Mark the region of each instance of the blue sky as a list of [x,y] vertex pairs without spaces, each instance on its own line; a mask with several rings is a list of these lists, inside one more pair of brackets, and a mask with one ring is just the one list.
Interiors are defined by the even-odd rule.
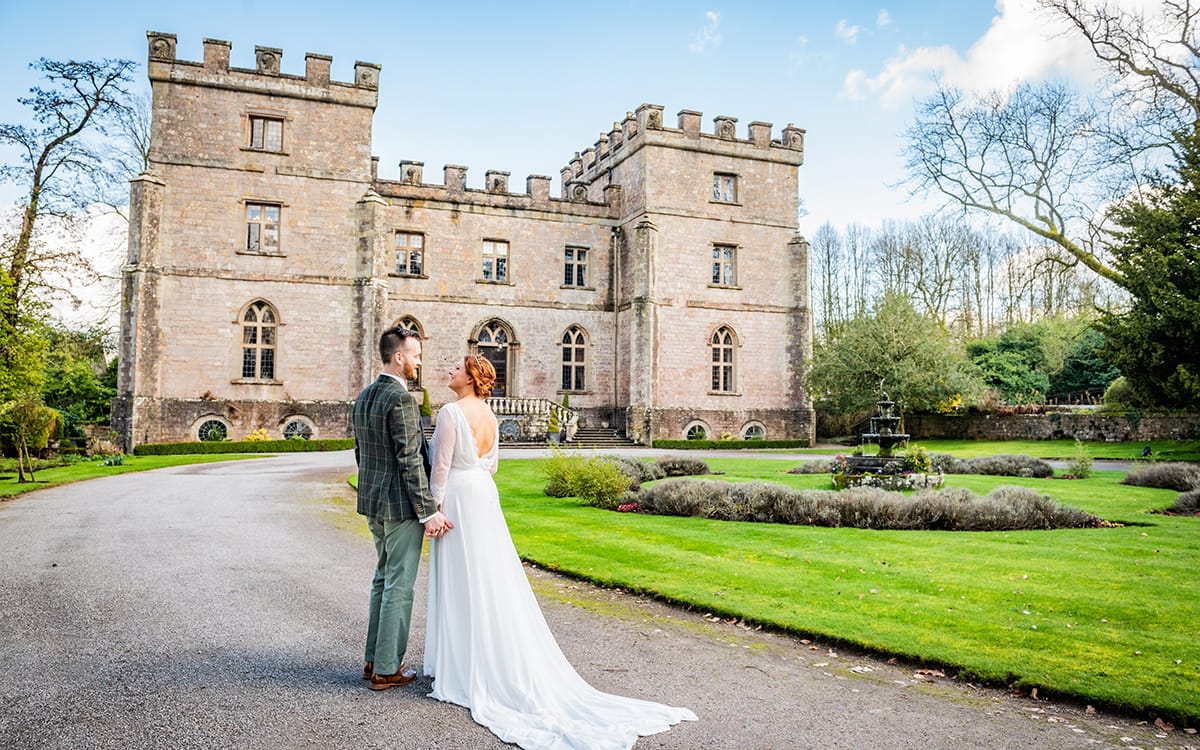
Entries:
[[[145,91],[146,30],[175,33],[180,59],[201,60],[203,37],[231,41],[233,66],[253,68],[255,44],[283,49],[283,72],[303,74],[306,51],[333,56],[333,79],[350,81],[356,59],[382,64],[380,102],[374,119],[373,152],[381,158],[380,176],[397,178],[400,159],[424,161],[428,180],[437,181],[444,163],[468,165],[468,185],[481,186],[486,169],[510,170],[513,186],[523,186],[526,174],[558,175],[562,166],[641,102],[664,105],[668,125],[681,108],[702,111],[706,131],[717,114],[737,117],[740,138],[751,120],[772,122],[776,132],[790,122],[808,130],[800,187],[807,212],[800,230],[810,236],[825,220],[840,226],[914,216],[932,205],[891,187],[902,177],[902,134],[912,118],[912,97],[928,91],[933,74],[970,89],[1005,86],[1017,79],[1067,75],[1085,84],[1095,76],[1086,50],[1062,37],[1052,37],[1027,0],[905,0],[901,2],[661,2],[622,0],[607,2],[337,4],[299,0],[283,4],[241,0],[178,3],[129,1],[101,3],[66,0],[53,4],[52,18],[41,4],[0,0],[0,24],[7,42],[0,50],[0,122],[24,121],[25,113],[15,100],[37,81],[26,65],[37,58],[130,58],[140,63],[135,86]],[[11,187],[0,186],[0,200],[16,198]]]

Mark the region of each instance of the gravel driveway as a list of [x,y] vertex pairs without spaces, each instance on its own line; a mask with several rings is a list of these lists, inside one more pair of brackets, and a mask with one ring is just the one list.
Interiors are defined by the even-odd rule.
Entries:
[[[352,452],[301,454],[171,468],[46,489],[0,504],[0,748],[504,748],[463,709],[426,698],[428,680],[377,694],[367,690],[359,675],[373,548],[354,528],[362,523],[327,500],[350,495],[344,478],[354,470]],[[712,748],[1187,748],[1200,749],[1200,737],[1072,706],[1014,697],[794,638],[766,633],[531,569],[531,580],[562,648],[584,677],[601,689],[691,707],[701,719],[638,742],[638,750]],[[420,664],[425,580],[421,574],[409,662]]]

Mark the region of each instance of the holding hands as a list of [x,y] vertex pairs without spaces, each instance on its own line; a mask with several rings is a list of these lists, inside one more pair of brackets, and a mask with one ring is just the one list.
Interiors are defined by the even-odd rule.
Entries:
[[438,538],[454,528],[453,524],[448,520],[444,514],[439,511],[433,516],[424,522],[424,526],[425,536],[432,538]]

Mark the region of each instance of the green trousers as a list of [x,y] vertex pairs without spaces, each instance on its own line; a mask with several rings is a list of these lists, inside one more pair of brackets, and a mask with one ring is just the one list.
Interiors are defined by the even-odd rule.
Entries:
[[416,520],[384,521],[368,518],[368,525],[373,535],[377,554],[377,564],[371,588],[368,631],[365,652],[365,661],[374,662],[374,672],[381,675],[395,674],[402,665],[408,641],[411,619],[414,586],[419,564],[424,532],[424,526]]

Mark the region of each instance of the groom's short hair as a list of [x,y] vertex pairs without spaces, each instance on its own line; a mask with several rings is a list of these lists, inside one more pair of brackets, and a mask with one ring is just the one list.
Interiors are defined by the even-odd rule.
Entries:
[[420,339],[420,334],[414,330],[398,326],[394,326],[385,330],[379,339],[379,353],[382,361],[385,365],[392,360],[395,354],[402,346],[405,340],[409,338],[415,338]]

